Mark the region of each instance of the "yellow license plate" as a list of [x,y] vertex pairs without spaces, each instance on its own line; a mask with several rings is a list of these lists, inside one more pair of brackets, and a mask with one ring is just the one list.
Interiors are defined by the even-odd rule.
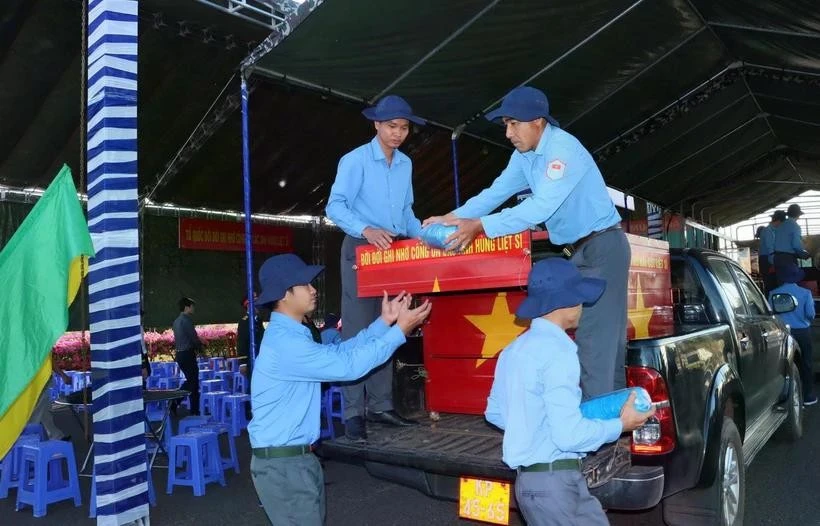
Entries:
[[461,477],[460,481],[459,504],[459,517],[474,520],[507,526],[509,523],[510,493],[511,483]]

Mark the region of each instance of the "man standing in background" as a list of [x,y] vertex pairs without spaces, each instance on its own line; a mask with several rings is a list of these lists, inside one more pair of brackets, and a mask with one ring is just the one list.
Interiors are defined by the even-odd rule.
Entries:
[[[190,414],[199,416],[199,372],[196,359],[196,354],[202,350],[202,344],[196,332],[192,318],[195,308],[195,303],[191,298],[183,297],[178,302],[180,313],[172,325],[174,335],[176,352],[175,359],[186,380],[179,388],[190,392]],[[170,407],[174,413],[178,404],[175,400]]]
[[793,204],[788,207],[787,212],[788,218],[781,225],[774,229],[775,236],[774,243],[774,253],[773,262],[776,270],[780,267],[799,266],[798,259],[805,259],[810,257],[809,253],[804,249],[802,242],[802,230],[796,219],[803,215],[800,205]]

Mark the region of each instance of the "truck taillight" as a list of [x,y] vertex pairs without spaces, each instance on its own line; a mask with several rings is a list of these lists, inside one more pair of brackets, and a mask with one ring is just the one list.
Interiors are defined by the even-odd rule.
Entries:
[[627,387],[642,387],[648,392],[653,403],[661,405],[657,409],[654,417],[639,429],[634,431],[631,443],[631,453],[638,455],[658,455],[671,452],[675,448],[676,440],[675,427],[670,403],[669,392],[665,381],[657,370],[645,367],[627,367]]

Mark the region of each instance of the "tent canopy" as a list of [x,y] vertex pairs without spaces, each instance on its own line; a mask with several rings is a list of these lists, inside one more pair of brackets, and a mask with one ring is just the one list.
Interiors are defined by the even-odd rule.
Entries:
[[[386,3],[326,0],[283,42],[254,66],[257,73],[354,101],[372,101],[389,92],[406,96],[418,113],[450,129],[466,124],[466,132],[495,144],[506,144],[502,129],[480,118],[514,86],[528,84],[543,89],[549,96],[555,117],[595,154],[608,184],[666,206],[696,212],[712,203],[714,221],[724,224],[744,218],[820,183],[820,12],[808,1],[758,3],[754,0],[591,0],[580,3],[506,0],[402,0]],[[433,191],[431,173],[417,170],[418,201],[445,205]],[[477,187],[489,183],[486,171],[462,170],[467,182],[480,177]]]
[[[547,2],[516,0],[396,0],[392,2],[324,1],[279,45],[257,62],[251,81],[251,159],[254,212],[321,215],[340,155],[371,138],[372,126],[359,113],[367,103],[390,91],[406,97],[417,112],[438,124],[417,129],[403,148],[414,160],[417,216],[446,212],[454,206],[450,129],[466,125],[458,144],[462,199],[477,193],[503,169],[511,151],[501,129],[480,117],[516,85],[531,84],[547,92],[555,117],[593,152],[609,185],[699,218],[702,211],[715,223],[726,224],[743,219],[820,184],[820,14],[810,1],[759,2],[752,0],[599,0]],[[229,81],[242,60],[267,33],[257,26],[189,0],[141,0],[139,162],[141,194],[155,201],[195,207],[242,209],[238,80]],[[62,162],[68,162],[79,177],[81,4],[76,0],[8,1],[0,23],[0,185],[45,187]]]

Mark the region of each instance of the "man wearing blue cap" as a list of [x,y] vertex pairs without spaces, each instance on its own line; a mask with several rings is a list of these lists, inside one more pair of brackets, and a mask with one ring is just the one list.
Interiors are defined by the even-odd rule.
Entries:
[[307,265],[295,254],[284,254],[269,258],[260,269],[259,278],[262,289],[257,301],[261,305],[270,305],[272,313],[253,372],[251,383],[251,399],[253,418],[247,426],[252,447],[251,474],[259,498],[271,522],[276,525],[318,526],[324,524],[325,514],[324,480],[320,464],[311,451],[320,434],[321,383],[355,380],[386,361],[405,340],[406,336],[426,318],[430,311],[429,301],[414,309],[409,308],[411,297],[403,292],[389,302],[386,293],[382,299],[380,316],[356,336],[340,344],[323,345],[313,340],[309,329],[302,324],[303,317],[316,308],[316,292],[311,283],[325,267]]
[[[357,279],[354,267],[356,247],[369,243],[381,249],[388,249],[395,237],[417,238],[421,233],[421,224],[413,212],[412,161],[398,149],[410,133],[410,122],[423,125],[426,121],[414,115],[408,103],[399,96],[387,95],[374,106],[363,110],[364,116],[374,122],[376,134],[370,142],[351,151],[341,158],[326,209],[327,216],[346,233],[341,252],[342,306],[342,339],[350,339],[379,315],[380,303],[378,298],[359,298],[357,292]],[[367,419],[392,425],[403,426],[415,424],[394,411],[392,396],[392,361],[388,361],[362,381],[343,387],[346,435],[350,440],[360,441],[366,439],[365,416],[365,389],[367,392]]]
[[786,219],[786,213],[781,210],[776,210],[771,217],[770,225],[760,226],[754,236],[759,239],[758,255],[759,272],[764,283],[764,287],[767,292],[777,286],[773,265],[775,236],[775,231]]
[[789,294],[797,300],[797,306],[794,311],[777,315],[783,322],[789,325],[791,334],[800,348],[800,359],[797,363],[802,384],[804,405],[809,406],[815,405],[818,400],[814,390],[813,354],[812,337],[812,323],[816,315],[813,297],[810,290],[797,284],[805,278],[804,271],[794,264],[789,265],[782,265],[776,269],[776,275],[779,286],[770,291],[769,300],[776,294]]
[[804,214],[798,204],[791,204],[787,210],[787,218],[778,227],[774,229],[774,243],[773,262],[776,272],[778,267],[789,267],[794,265],[798,266],[798,259],[806,259],[811,256],[804,248],[802,242],[802,231],[800,226],[796,221]]
[[620,418],[597,420],[584,418],[581,413],[580,368],[575,344],[565,331],[576,328],[587,305],[594,304],[604,293],[606,283],[600,279],[583,277],[573,264],[561,258],[550,258],[534,264],[528,280],[527,297],[515,312],[519,318],[532,319],[530,329],[505,348],[499,356],[485,414],[488,421],[503,430],[503,461],[518,473],[514,488],[518,507],[529,526],[605,525],[609,524],[600,504],[588,491],[587,482],[581,471],[581,460],[586,452],[597,450],[603,444],[617,440],[622,432],[633,431],[654,414],[654,408],[643,414],[634,409],[635,393],[631,394],[621,411]]
[[[576,336],[581,364],[581,380],[584,396],[591,397],[625,386],[624,372],[627,318],[627,283],[631,254],[628,242],[620,227],[621,218],[610,197],[601,174],[590,154],[576,138],[558,127],[558,122],[549,114],[549,103],[544,93],[532,87],[514,88],[504,99],[501,107],[485,115],[489,121],[502,121],[506,128],[506,135],[515,148],[507,167],[489,187],[446,216],[428,218],[423,224],[442,223],[459,227],[446,241],[454,248],[466,248],[478,234],[483,233],[492,238],[517,233],[545,222],[552,243],[565,246],[565,250],[584,276],[602,278],[606,283],[606,290],[595,306],[584,310]],[[516,206],[491,213],[515,194],[529,188],[533,195]]]

